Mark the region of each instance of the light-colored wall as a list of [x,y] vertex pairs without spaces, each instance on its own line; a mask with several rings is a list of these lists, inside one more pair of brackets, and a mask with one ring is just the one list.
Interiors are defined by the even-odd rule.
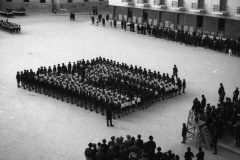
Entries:
[[[240,20],[240,16],[236,16],[236,8],[239,7],[240,7],[240,0],[226,0],[227,2],[227,6],[228,16],[225,16],[222,18],[238,19]],[[206,13],[202,14],[204,16],[220,17],[222,17],[211,13],[212,11],[213,5],[220,5],[220,0],[204,0],[204,9],[206,9]],[[142,7],[138,5],[137,4],[137,0],[133,0],[135,3],[136,4],[132,7],[139,8],[149,9],[156,10],[164,11],[168,11],[175,12],[171,9],[172,1],[178,1],[176,0],[166,0],[165,2],[167,6],[168,9],[167,10],[161,9],[157,9],[154,7],[154,0],[149,0],[151,7]],[[190,14],[200,14],[191,11],[191,7],[192,3],[198,3],[198,0],[184,0],[184,6],[186,9],[187,10],[183,13]],[[122,3],[122,0],[109,0],[109,5],[118,6],[126,6],[126,3]],[[127,6],[130,7],[132,6]],[[174,11],[177,12],[179,11]]]

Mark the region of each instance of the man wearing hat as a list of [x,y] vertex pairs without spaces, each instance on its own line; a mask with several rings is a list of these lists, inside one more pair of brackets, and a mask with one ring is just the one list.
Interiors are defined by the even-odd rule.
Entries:
[[149,159],[154,159],[155,154],[156,144],[153,140],[153,136],[149,136],[149,141],[147,142],[148,150]]

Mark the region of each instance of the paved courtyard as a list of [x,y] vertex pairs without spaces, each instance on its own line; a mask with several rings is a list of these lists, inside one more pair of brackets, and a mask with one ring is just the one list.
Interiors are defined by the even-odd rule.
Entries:
[[[104,138],[108,140],[112,135],[123,136],[130,134],[134,136],[141,134],[144,141],[148,141],[148,136],[152,135],[158,146],[161,146],[163,151],[171,150],[183,159],[183,154],[190,145],[196,155],[197,149],[193,143],[181,144],[181,131],[182,123],[187,121],[188,112],[192,105],[193,99],[204,94],[207,99],[207,103],[217,105],[219,83],[223,82],[227,96],[231,97],[236,86],[240,86],[240,58],[234,57],[201,48],[187,47],[181,44],[127,32],[112,28],[91,25],[89,15],[77,15],[75,22],[69,20],[69,16],[43,15],[34,14],[23,17],[16,17],[8,20],[20,24],[22,28],[22,33],[13,35],[0,30],[0,143],[0,160],[85,160],[84,151],[90,141],[96,143]],[[62,63],[74,62],[81,59],[90,59],[100,56],[149,69],[172,74],[172,67],[176,63],[181,78],[185,78],[187,83],[187,93],[167,100],[156,103],[146,110],[140,110],[113,122],[115,127],[106,127],[105,117],[85,109],[33,92],[17,88],[16,79],[16,72],[26,69],[36,69],[41,66],[47,66]],[[205,160],[238,160],[240,157],[220,148],[218,155],[212,155],[212,151],[206,150]]]

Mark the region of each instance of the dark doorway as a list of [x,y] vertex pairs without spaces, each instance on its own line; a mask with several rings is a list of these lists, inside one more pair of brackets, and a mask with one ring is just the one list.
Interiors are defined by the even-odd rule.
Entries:
[[225,31],[225,19],[221,18],[219,18],[218,21],[218,31]]
[[204,17],[202,16],[197,16],[197,26],[198,28],[203,27],[203,21]]
[[148,12],[145,10],[143,10],[143,22],[146,22],[147,24],[148,18]]
[[128,10],[127,17],[132,19],[133,13],[133,9],[132,8],[128,8]]
[[112,17],[113,15],[112,19],[115,19],[116,15],[116,6],[113,6],[113,13]]

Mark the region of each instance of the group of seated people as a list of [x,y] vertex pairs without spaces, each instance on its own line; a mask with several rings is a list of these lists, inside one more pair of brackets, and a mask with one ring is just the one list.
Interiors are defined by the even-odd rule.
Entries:
[[[183,43],[187,45],[191,45],[193,46],[206,48],[217,51],[221,52],[230,53],[232,55],[240,56],[240,37],[236,40],[232,38],[230,39],[226,38],[228,39],[221,38],[214,36],[210,36],[207,34],[205,35],[197,33],[194,30],[193,32],[185,31],[182,29],[174,30],[169,27],[164,27],[162,26],[145,23],[141,24],[136,24],[133,22],[129,23],[123,20],[121,22],[121,28],[127,30],[128,26],[129,26],[130,31],[133,32],[137,31],[138,34],[140,34],[152,36],[158,38],[162,38],[170,40],[177,42]],[[117,21],[113,20],[114,24],[114,27],[117,27]],[[112,21],[109,21],[110,25],[112,26]]]
[[16,78],[20,88],[20,82],[23,87],[36,92],[43,93],[61,100],[77,104],[79,106],[88,108],[92,111],[100,112],[104,115],[106,107],[110,107],[113,113],[113,118],[115,118],[115,113],[119,117],[137,109],[142,109],[146,108],[155,102],[181,94],[182,90],[182,82],[180,79],[173,76],[169,77],[169,75],[164,73],[162,75],[158,72],[144,69],[140,67],[129,65],[100,57],[86,61],[83,59],[72,64],[65,65],[64,63],[52,66],[53,68],[40,67],[36,72],[25,70],[22,72],[18,72]]
[[235,140],[237,148],[238,147],[240,147],[240,99],[238,99],[238,95],[237,94],[237,98],[235,94],[233,95],[236,97],[232,98],[236,100],[232,101],[231,102],[231,98],[226,97],[226,100],[221,103],[220,102],[216,108],[216,106],[212,106],[208,103],[207,105],[206,103],[206,99],[204,95],[202,95],[202,98],[201,103],[197,98],[193,101],[193,105],[192,109],[195,111],[194,112],[200,115],[200,120],[201,120],[207,123],[206,124],[212,137],[217,137],[218,139],[222,138],[222,134],[226,127],[228,131],[235,135]]
[[21,26],[15,23],[12,23],[8,21],[8,19],[4,20],[0,20],[0,29],[1,29],[10,33],[19,33],[21,30]]
[[[170,150],[166,152],[162,152],[162,151],[161,147],[157,147],[155,142],[153,140],[153,136],[149,136],[149,141],[145,142],[141,139],[141,135],[139,135],[135,138],[134,136],[127,135],[125,141],[123,137],[118,137],[112,136],[110,141],[108,142],[104,139],[96,144],[94,143],[89,143],[87,149],[86,147],[84,155],[85,153],[86,160],[180,160],[180,156],[175,154]],[[191,147],[187,147],[187,152],[185,152],[184,157],[187,160],[193,159],[194,155],[191,151]],[[200,160],[204,159],[204,153],[202,147],[199,147],[199,151],[196,155],[196,157]]]
[[8,18],[13,17],[15,16],[13,15],[22,16],[26,15],[25,8],[14,9],[10,9],[6,8],[6,11],[0,11],[0,15]]

